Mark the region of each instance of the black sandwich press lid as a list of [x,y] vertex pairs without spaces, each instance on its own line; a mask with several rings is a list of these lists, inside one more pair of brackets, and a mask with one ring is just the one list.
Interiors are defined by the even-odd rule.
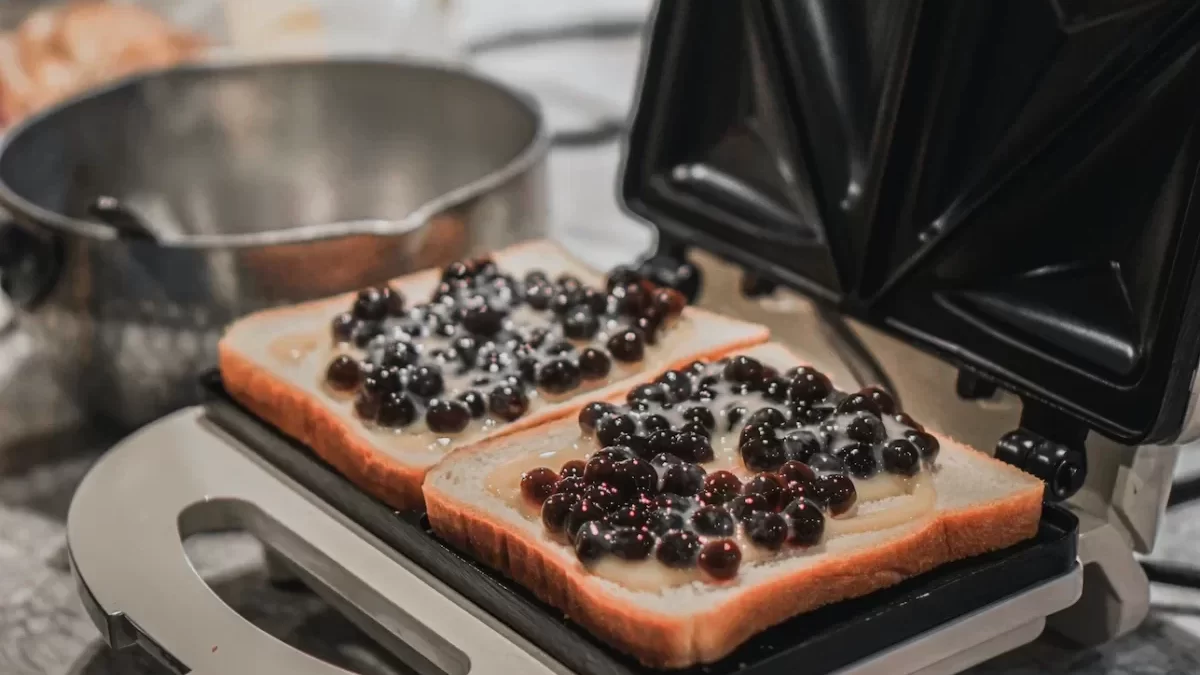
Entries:
[[627,208],[659,228],[661,250],[698,246],[902,338],[1024,398],[1023,427],[1037,425],[1081,440],[1089,427],[1129,444],[1171,440],[1181,431],[1200,350],[1200,294],[1196,290],[1200,241],[1200,4],[1190,0],[1075,1],[839,0],[728,2],[661,0],[651,31],[620,191]]

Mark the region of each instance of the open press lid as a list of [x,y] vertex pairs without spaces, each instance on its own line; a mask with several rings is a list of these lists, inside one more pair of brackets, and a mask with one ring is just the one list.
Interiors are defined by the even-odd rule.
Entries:
[[1200,243],[1200,4],[1189,0],[958,2],[951,0],[834,0],[738,2],[662,0],[657,9],[642,75],[640,101],[626,151],[622,195],[628,209],[658,227],[662,246],[699,246],[934,353],[957,366],[1016,392],[1030,405],[1128,443],[1170,441],[1180,432],[1200,351],[1200,295],[1196,291]]

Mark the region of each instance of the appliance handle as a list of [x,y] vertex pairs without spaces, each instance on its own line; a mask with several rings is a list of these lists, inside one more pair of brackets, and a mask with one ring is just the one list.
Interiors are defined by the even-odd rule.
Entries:
[[556,672],[547,656],[522,643],[510,630],[438,583],[430,574],[382,544],[260,460],[206,418],[200,408],[187,408],[148,426],[114,447],[93,467],[73,497],[68,516],[68,546],[74,574],[90,616],[113,648],[140,645],[176,671],[208,674],[250,672],[262,675],[342,675],[345,671],[303,653],[265,633],[224,603],[194,570],[181,541],[191,534],[216,529],[245,528],[278,553],[311,588],[413,669],[432,675],[546,675]]

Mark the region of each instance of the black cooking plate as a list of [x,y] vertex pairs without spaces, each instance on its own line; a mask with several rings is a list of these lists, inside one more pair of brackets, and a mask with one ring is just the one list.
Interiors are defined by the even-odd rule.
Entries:
[[662,0],[655,16],[624,168],[622,198],[629,209],[656,227],[667,250],[699,246],[906,340],[1080,424],[1131,444],[1173,439],[1182,423],[1200,350],[1200,303],[1196,272],[1200,258],[1200,104],[1200,4],[1192,0],[829,0],[737,2]]
[[[888,589],[811,612],[760,633],[720,663],[671,673],[721,675],[735,672],[750,675],[795,674],[822,675],[911,638],[951,620],[1068,572],[1076,564],[1077,520],[1063,508],[1046,505],[1037,537],[1003,551],[952,563]],[[607,646],[516,583],[455,551],[432,534],[423,512],[399,513],[365,494],[307,449],[253,416],[227,395],[217,374],[204,378],[209,417],[257,454],[401,554],[422,567],[579,675],[630,675],[662,672],[647,668]]]

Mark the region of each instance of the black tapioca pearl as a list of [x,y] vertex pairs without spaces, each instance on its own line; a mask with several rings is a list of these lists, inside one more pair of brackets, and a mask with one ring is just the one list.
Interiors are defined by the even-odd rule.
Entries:
[[726,430],[731,431],[740,423],[745,419],[749,412],[746,406],[736,403],[728,406],[723,412],[726,422]]
[[814,498],[814,493],[815,489],[811,483],[801,482],[788,482],[781,492],[780,501],[781,508],[786,506],[796,500]]
[[772,551],[778,551],[786,541],[790,533],[787,520],[781,515],[777,513],[759,512],[753,512],[747,520],[744,527],[746,534],[754,545]]
[[709,438],[698,434],[682,432],[677,432],[672,438],[670,452],[689,462],[700,463],[711,461],[715,456]]
[[649,298],[645,290],[640,284],[632,283],[611,289],[610,294],[615,300],[615,305],[618,312],[627,316],[636,317],[640,315],[648,305]]
[[852,443],[837,449],[836,455],[846,464],[847,468],[852,475],[859,478],[870,478],[878,472],[878,466],[873,447],[864,443]]
[[609,537],[609,544],[610,552],[615,556],[623,560],[634,561],[644,560],[649,556],[655,545],[654,537],[648,532],[640,528],[617,528]]
[[845,463],[840,459],[829,453],[822,452],[812,456],[807,463],[815,472],[824,472],[845,473],[847,470]]
[[385,284],[379,288],[385,308],[387,314],[392,317],[396,317],[403,316],[406,312],[406,299],[403,293],[389,285]]
[[703,490],[711,500],[705,503],[724,504],[736,497],[741,491],[742,485],[737,476],[728,471],[718,470],[707,475]]
[[556,290],[551,286],[547,284],[535,284],[527,287],[525,298],[530,307],[539,311],[544,311],[550,309],[551,304],[557,294]]
[[[611,542],[609,528],[598,523],[590,522],[578,529],[574,538],[574,545],[577,558],[583,565],[590,565],[594,564],[610,553],[610,546]],[[573,509],[578,508],[578,503]],[[570,522],[570,515],[567,521]]]
[[444,281],[450,281],[458,279],[466,279],[472,276],[473,270],[467,261],[454,261],[443,268],[441,279]]
[[925,431],[924,426],[919,423],[909,415],[903,412],[900,412],[893,415],[893,419],[898,423],[919,431]]
[[750,439],[739,447],[740,455],[745,466],[752,471],[772,471],[776,469],[786,461],[786,456],[782,442],[773,433],[769,435]]
[[675,431],[670,429],[652,431],[648,434],[646,444],[647,452],[652,453],[652,457],[662,454],[669,454],[673,455],[675,451],[674,443]]
[[716,428],[716,421],[714,415],[707,407],[701,406],[692,406],[684,410],[682,414],[684,420],[700,424],[710,431]]
[[698,566],[707,574],[717,580],[729,580],[736,576],[742,557],[740,549],[733,540],[723,539],[724,540],[711,541],[704,545],[698,556]]
[[583,288],[583,283],[578,277],[569,273],[561,273],[555,280],[556,285],[566,291],[572,292],[581,291]]
[[798,426],[808,426],[817,425],[834,414],[834,406],[801,402],[792,402],[787,413],[790,424]]
[[643,276],[635,269],[627,266],[619,266],[611,270],[606,281],[606,289],[611,293],[614,289],[631,284],[638,284],[643,280]]
[[381,359],[382,366],[400,368],[416,364],[420,357],[420,355],[415,346],[406,342],[396,342],[388,344],[384,349]]
[[653,414],[644,417],[640,420],[640,424],[642,432],[647,434],[659,431],[667,430],[671,429],[671,422],[661,415]]
[[610,414],[603,417],[596,423],[596,437],[603,445],[611,445],[615,443],[618,437],[622,434],[634,435],[636,431],[636,423],[632,417],[622,414]]
[[599,457],[606,458],[614,462],[618,462],[629,458],[633,456],[633,450],[626,445],[616,444],[602,448],[591,455],[591,459]]
[[632,458],[615,463],[611,483],[620,490],[622,494],[629,494],[641,492],[652,493],[657,491],[658,476],[656,471],[647,461],[637,458]]
[[528,285],[539,283],[549,284],[550,282],[548,275],[543,270],[537,269],[533,269],[526,273],[523,278],[523,282]]
[[633,454],[638,457],[647,460],[651,458],[655,453],[650,449],[647,437],[639,434],[620,434],[616,440],[620,444],[629,447]]
[[748,384],[755,384],[761,382],[763,373],[763,363],[751,357],[743,355],[737,355],[730,359],[723,371],[723,377],[729,382]]
[[683,516],[679,511],[668,509],[654,509],[650,511],[646,527],[654,536],[662,537],[667,533],[673,530],[679,530],[684,528],[686,523]]
[[767,425],[775,428],[784,427],[787,423],[787,418],[783,412],[773,407],[765,407],[756,411],[747,418],[746,425]]
[[790,371],[791,377],[788,392],[789,399],[795,402],[814,402],[824,400],[833,390],[832,384],[826,375],[810,367],[805,366]]
[[829,448],[838,440],[843,432],[843,429],[836,419],[830,418],[824,421],[819,425],[816,433],[824,448]]
[[577,305],[568,311],[563,321],[563,331],[565,336],[570,339],[581,340],[591,340],[599,330],[599,322],[595,315],[590,308],[584,305]]
[[358,392],[355,399],[354,406],[355,413],[358,417],[365,420],[374,420],[378,414],[382,398],[382,393],[369,391],[365,387]]
[[627,328],[617,332],[606,342],[606,348],[615,360],[628,363],[641,361],[644,357],[645,347],[645,339],[641,331],[635,328]]
[[855,441],[866,443],[877,443],[883,441],[887,436],[886,430],[881,420],[877,417],[868,413],[858,413],[846,423],[845,430],[847,437]]
[[539,506],[554,493],[555,485],[561,478],[552,470],[545,467],[538,467],[525,472],[521,475],[520,487],[523,497],[528,501]]
[[544,364],[538,372],[538,386],[550,394],[564,394],[578,387],[581,382],[581,376],[578,366],[570,360],[564,359],[557,359]]
[[378,288],[370,287],[359,291],[355,299],[352,310],[353,315],[359,320],[372,321],[378,321],[386,317],[388,308],[384,296]]
[[355,390],[363,380],[362,368],[357,360],[350,356],[344,354],[336,357],[327,365],[325,379],[329,386],[336,391],[347,392]]
[[620,505],[609,513],[604,521],[615,527],[645,528],[649,525],[651,510],[649,506],[640,502],[633,502]]
[[711,387],[703,385],[699,385],[693,393],[691,400],[702,403],[707,403],[712,401],[717,398],[717,393],[715,389]]
[[819,544],[823,536],[825,528],[825,518],[817,504],[805,499],[799,499],[790,503],[783,512],[790,525],[789,543],[796,546],[809,547]]
[[834,516],[840,515],[850,510],[855,504],[857,497],[856,489],[852,480],[844,474],[832,474],[820,474],[813,483],[812,495],[815,501],[826,506]]
[[708,369],[708,364],[702,361],[697,360],[688,365],[686,369],[687,370],[696,375],[703,375]]
[[668,465],[663,474],[661,491],[686,497],[697,495],[704,489],[706,476],[705,470],[696,464],[680,462],[680,463]]
[[526,413],[529,407],[529,400],[523,388],[509,384],[500,384],[490,392],[488,401],[490,412],[501,420],[512,422]]
[[752,440],[764,437],[775,437],[776,433],[775,428],[768,425],[752,425],[748,424],[742,428],[739,437],[739,446]]
[[734,517],[743,522],[748,521],[753,514],[768,512],[772,510],[769,500],[765,496],[756,494],[745,494],[736,497],[726,506]]
[[561,493],[568,493],[577,496],[581,496],[588,485],[582,478],[582,474],[569,476],[565,474],[565,465],[564,472],[560,473],[562,477],[555,486],[554,491],[556,494]]
[[409,391],[418,396],[425,398],[429,398],[440,395],[444,389],[444,382],[442,374],[438,367],[430,365],[416,367],[407,383]]
[[382,396],[376,421],[380,426],[388,428],[399,428],[407,426],[413,423],[417,416],[416,406],[408,395],[401,392],[390,392]]
[[623,503],[622,497],[618,491],[606,483],[600,483],[598,484],[589,484],[585,486],[581,494],[582,499],[589,500],[595,503],[607,512],[614,510]]
[[783,403],[787,402],[788,396],[789,383],[785,380],[779,377],[765,379],[761,389],[763,396],[769,400],[778,403]]
[[792,460],[784,463],[778,470],[777,474],[783,481],[785,486],[792,483],[801,483],[810,484],[814,482],[816,478],[816,474],[812,468],[803,462]]
[[538,359],[532,355],[520,358],[517,362],[517,369],[521,379],[527,383],[535,383],[537,378],[537,371]]
[[936,437],[923,431],[914,430],[904,432],[904,438],[916,447],[922,459],[931,462],[935,460],[940,450],[940,444]]
[[608,309],[608,295],[594,288],[589,287],[583,289],[579,296],[579,304],[588,308],[596,316],[601,316],[607,313]]
[[642,332],[645,337],[647,345],[657,345],[663,325],[663,316],[652,308],[647,308],[633,321],[633,325]]
[[543,525],[548,532],[555,534],[563,532],[570,509],[579,501],[579,496],[573,493],[560,491],[549,495],[541,504],[541,518]]
[[491,278],[499,273],[499,269],[495,262],[490,256],[486,254],[475,258],[469,263],[473,269],[475,277],[487,278]]
[[695,434],[707,438],[711,441],[712,432],[708,428],[696,422],[687,422],[680,426],[678,430],[681,433]]
[[562,478],[573,477],[582,477],[584,469],[586,465],[585,461],[576,459],[565,462],[559,470],[559,474]]
[[666,388],[660,384],[653,383],[640,385],[632,389],[627,395],[626,399],[629,404],[638,401],[646,401],[660,404],[666,402],[667,396]]
[[425,416],[426,423],[430,431],[437,433],[454,434],[462,432],[469,424],[472,418],[469,408],[463,403],[456,400],[434,399],[429,402]]
[[651,465],[665,470],[668,467],[683,463],[683,460],[674,455],[667,452],[660,452],[652,457],[650,461]]
[[582,498],[572,506],[565,521],[565,531],[568,536],[574,538],[575,534],[587,523],[599,521],[607,515],[607,511],[599,504],[586,498]]
[[701,506],[691,517],[690,521],[692,528],[699,534],[707,536],[731,536],[735,530],[735,519],[725,508],[714,505]]
[[764,472],[756,475],[744,483],[742,490],[742,495],[758,495],[765,499],[771,510],[777,510],[781,505],[781,501],[784,485],[779,476],[772,473]]
[[588,404],[581,409],[578,417],[578,421],[581,431],[585,434],[590,435],[595,433],[597,425],[602,418],[616,411],[614,406],[606,402],[599,401],[595,401]]
[[349,312],[344,312],[335,316],[331,323],[331,335],[334,343],[346,343],[351,341],[355,330],[358,324],[358,320]]
[[382,334],[382,327],[379,321],[359,321],[351,339],[352,344],[360,348],[366,348],[368,345]]
[[485,303],[476,305],[465,308],[461,321],[463,327],[472,334],[487,337],[495,336],[502,328],[508,313]]
[[660,509],[666,509],[681,513],[690,509],[694,504],[694,500],[688,497],[667,493],[658,494],[654,499],[654,507]]
[[878,417],[882,414],[877,403],[872,399],[861,393],[855,393],[842,400],[837,406],[836,411],[840,414],[849,414],[859,412],[865,412]]
[[683,530],[671,530],[662,535],[656,550],[656,559],[662,564],[670,568],[679,569],[691,568],[696,565],[697,558],[703,545],[700,539],[696,534]]
[[364,380],[363,385],[364,389],[381,395],[385,393],[402,391],[405,387],[405,373],[404,369],[393,367],[380,367]]
[[560,317],[565,317],[577,305],[579,298],[578,294],[560,291],[555,294],[550,303],[550,310],[556,315]]
[[875,386],[871,386],[862,389],[859,393],[873,401],[880,410],[882,414],[890,415],[896,413],[896,407],[894,398],[887,391]]
[[907,476],[915,475],[920,469],[920,456],[918,451],[912,443],[905,439],[897,439],[889,442],[884,446],[881,453],[884,470],[889,473]]
[[821,441],[814,432],[804,429],[789,431],[782,439],[785,452],[787,459],[802,462],[806,462],[815,454],[823,449]]
[[650,305],[668,317],[676,317],[681,315],[688,302],[685,297],[681,292],[671,288],[660,287],[653,293]]
[[583,477],[587,483],[595,485],[604,483],[607,484],[613,479],[614,467],[617,462],[611,458],[606,456],[594,456],[590,458],[585,466]]
[[545,348],[545,353],[550,356],[560,356],[571,353],[575,351],[575,346],[568,342],[558,342]]
[[430,301],[435,304],[449,304],[453,303],[457,290],[455,286],[446,281],[442,281],[434,288],[430,295]]
[[674,370],[670,370],[665,372],[657,378],[656,382],[660,383],[666,389],[669,400],[674,403],[685,401],[691,396],[693,388],[691,379],[685,372]]

